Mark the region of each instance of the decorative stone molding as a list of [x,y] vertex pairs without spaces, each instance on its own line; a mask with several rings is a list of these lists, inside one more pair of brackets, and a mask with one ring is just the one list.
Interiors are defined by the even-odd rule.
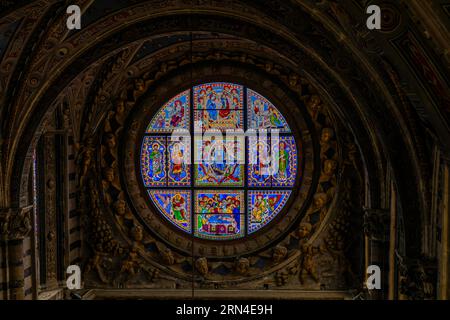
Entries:
[[0,238],[3,240],[9,240],[22,239],[28,235],[32,228],[32,219],[31,215],[33,207],[31,204],[30,206],[19,208],[10,208],[0,209]]

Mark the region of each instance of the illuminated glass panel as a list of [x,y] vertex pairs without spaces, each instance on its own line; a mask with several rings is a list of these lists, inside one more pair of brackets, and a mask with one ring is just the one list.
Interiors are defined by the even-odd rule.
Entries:
[[263,139],[253,136],[249,136],[247,154],[248,162],[247,168],[248,176],[248,185],[252,187],[294,187],[298,169],[298,159],[296,143],[292,136],[282,136]]
[[243,129],[243,110],[226,110],[210,109],[208,110],[195,110],[194,113],[196,127],[200,128],[204,131],[218,129],[216,130],[239,129]]
[[292,191],[274,191],[249,191],[248,196],[248,233],[250,234],[260,229],[269,223],[281,210],[284,206]]
[[211,190],[206,191],[195,191],[195,213],[210,213],[214,214],[225,213],[244,213],[244,191],[224,190],[217,191]]
[[177,227],[186,232],[191,233],[191,192],[188,190],[148,190],[148,192],[152,201],[159,210],[161,212],[162,212],[165,218]]
[[242,154],[244,150],[244,137],[233,137],[236,139],[223,139],[221,135],[217,136],[203,136],[202,139],[196,139],[196,151],[195,177],[195,186],[244,186],[244,168],[242,160],[243,158]]
[[195,214],[195,220],[194,235],[200,238],[208,239],[213,240],[229,240],[244,237],[245,235],[244,216],[239,214]]
[[168,153],[169,157],[168,166],[168,186],[190,186],[191,182],[190,164],[191,158],[191,151],[190,140],[186,141],[172,141],[168,138]]
[[293,136],[289,136],[287,137],[283,136],[277,139],[271,138],[271,147],[274,158],[279,160],[274,162],[275,164],[272,177],[272,186],[283,187],[293,187],[297,173],[297,150],[295,141]]
[[171,133],[175,129],[183,129],[190,130],[190,90],[186,90],[173,98],[162,107],[157,113],[149,124],[147,129],[147,133]]
[[244,90],[242,86],[236,84],[220,82],[213,83],[208,83],[193,87],[195,109],[213,109],[232,110],[243,109],[243,94]]
[[269,139],[264,139],[259,137],[251,136],[248,139],[248,147],[247,151],[248,155],[248,162],[247,166],[248,176],[248,185],[252,187],[270,187],[272,182],[271,171],[272,164],[271,161],[270,143]]
[[247,92],[247,103],[248,127],[252,129],[278,129],[282,132],[290,132],[290,129],[285,119],[277,108],[269,101],[264,97],[252,90],[248,89]]
[[166,167],[166,138],[157,136],[146,136],[143,141],[141,151],[141,172],[143,179],[145,187],[160,186],[165,186],[167,182]]

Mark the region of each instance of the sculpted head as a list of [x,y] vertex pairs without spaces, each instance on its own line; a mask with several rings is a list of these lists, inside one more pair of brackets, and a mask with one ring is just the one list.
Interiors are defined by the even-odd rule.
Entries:
[[139,242],[143,240],[143,228],[139,225],[137,225],[133,227],[131,231],[132,232],[132,236],[134,240]]
[[307,104],[308,108],[312,110],[318,110],[320,105],[321,101],[320,97],[316,95],[312,95],[310,99]]
[[161,252],[162,258],[163,261],[168,265],[173,265],[175,262],[175,258],[171,249],[167,248]]
[[113,182],[114,180],[115,175],[114,173],[114,169],[110,167],[105,169],[104,170],[104,179],[109,182]]
[[195,266],[197,270],[200,274],[204,276],[208,274],[209,271],[208,266],[207,259],[204,257],[200,257],[202,258],[198,258],[195,262]]
[[115,134],[109,133],[108,133],[105,138],[106,138],[106,144],[109,149],[113,149],[116,145],[116,139],[114,135]]
[[120,199],[114,203],[114,209],[116,214],[122,216],[125,214],[126,210],[126,204],[124,200]]
[[323,129],[322,130],[321,137],[321,141],[322,143],[326,143],[328,142],[333,138],[334,134],[334,130],[331,128],[325,128]]
[[314,195],[314,200],[313,200],[315,208],[318,209],[322,209],[325,205],[327,202],[327,195],[324,193],[319,193]]
[[273,255],[273,259],[275,263],[277,263],[281,261],[287,256],[288,250],[285,246],[278,245],[274,248]]
[[117,108],[116,110],[117,114],[122,114],[125,110],[125,102],[123,100],[119,100],[117,104]]
[[298,237],[302,239],[303,239],[309,236],[310,234],[312,229],[312,225],[311,224],[306,222],[301,222],[299,226],[297,232]]
[[329,159],[326,159],[324,163],[324,168],[323,170],[326,175],[332,175],[336,171],[337,165],[337,161]]
[[236,264],[236,272],[242,275],[246,274],[249,270],[250,266],[250,262],[247,258],[243,258],[243,257],[239,259]]

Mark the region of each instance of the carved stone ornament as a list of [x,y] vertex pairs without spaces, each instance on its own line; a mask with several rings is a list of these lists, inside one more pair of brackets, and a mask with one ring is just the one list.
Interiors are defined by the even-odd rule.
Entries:
[[407,257],[403,257],[396,252],[398,267],[399,265],[399,292],[411,300],[435,299],[435,293],[434,280],[430,275],[435,274],[435,270],[429,268],[424,264],[422,259],[412,259]]
[[389,225],[389,211],[380,209],[365,209],[363,226],[365,235],[367,235],[371,240],[386,241],[388,235]]
[[33,206],[22,207],[24,208],[10,209],[1,209],[0,214],[0,235],[2,239],[7,240],[20,239],[26,237],[32,229],[32,216]]

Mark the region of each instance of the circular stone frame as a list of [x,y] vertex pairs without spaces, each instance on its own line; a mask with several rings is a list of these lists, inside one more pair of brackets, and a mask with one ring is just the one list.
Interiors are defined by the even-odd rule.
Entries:
[[[311,203],[311,198],[316,187],[312,185],[315,165],[315,154],[311,134],[314,130],[314,126],[305,107],[296,94],[284,85],[258,70],[242,66],[223,64],[201,64],[190,68],[178,69],[176,74],[168,75],[156,84],[152,85],[136,102],[128,116],[120,144],[119,149],[125,151],[120,164],[123,169],[121,179],[124,184],[133,212],[149,231],[171,247],[186,254],[211,258],[229,258],[249,254],[263,250],[292,230],[293,224],[304,216]],[[180,92],[199,84],[213,81],[230,82],[240,84],[258,92],[264,96],[276,106],[287,120],[297,144],[297,148],[301,154],[299,158],[297,178],[290,197],[281,212],[265,226],[253,234],[238,239],[217,241],[198,238],[179,230],[163,217],[160,212],[152,203],[141,180],[140,169],[140,156],[142,140],[149,121],[158,110],[171,98]]]

